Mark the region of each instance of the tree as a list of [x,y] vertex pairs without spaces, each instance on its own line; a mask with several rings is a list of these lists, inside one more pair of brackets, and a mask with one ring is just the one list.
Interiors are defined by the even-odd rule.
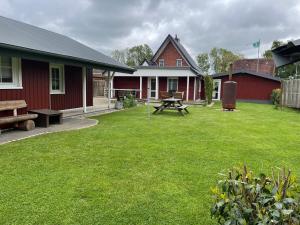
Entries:
[[229,66],[230,64],[239,59],[243,58],[244,57],[240,54],[236,54],[232,52],[229,50],[222,48],[218,48],[214,47],[210,52],[211,66],[215,73],[217,73],[228,72]]
[[209,55],[208,53],[201,53],[203,54],[199,54],[197,57],[197,60],[198,66],[201,70],[203,73],[208,74],[209,70],[210,70],[210,66]]
[[146,44],[142,44],[144,45],[138,45],[128,49],[120,50],[114,50],[111,55],[112,55],[113,58],[120,62],[128,65],[129,66],[134,67],[140,65],[145,59],[150,61],[153,56],[153,52],[151,48]]
[[283,42],[278,40],[274,40],[272,44],[272,45],[271,49],[265,51],[263,55],[264,58],[268,59],[272,59],[272,49],[274,49],[278,47],[279,47],[285,43]]
[[130,48],[128,52],[127,65],[132,66],[137,66],[142,64],[144,60],[151,60],[152,56],[153,58],[153,53],[151,48],[146,44],[142,44],[144,45],[133,46],[135,47]]
[[128,49],[123,49],[125,50],[114,50],[111,54],[112,58],[113,58],[119,62],[125,64],[126,64],[127,60],[128,53]]

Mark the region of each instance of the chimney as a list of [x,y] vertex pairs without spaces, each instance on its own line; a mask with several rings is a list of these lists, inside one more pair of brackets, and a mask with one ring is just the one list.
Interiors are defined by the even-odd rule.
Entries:
[[175,35],[175,39],[179,44],[180,40],[177,35],[176,33]]
[[234,64],[230,63],[229,68],[229,81],[233,80],[232,79],[232,78],[233,68],[232,70],[233,65]]

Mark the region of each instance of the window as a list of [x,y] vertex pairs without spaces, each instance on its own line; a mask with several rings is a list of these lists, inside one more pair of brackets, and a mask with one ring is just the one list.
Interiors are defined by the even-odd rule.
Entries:
[[64,94],[65,90],[64,73],[64,66],[59,64],[51,64],[50,67],[50,86],[51,94]]
[[175,92],[178,90],[178,79],[176,78],[168,78],[168,91]]
[[159,67],[164,67],[164,59],[159,59]]
[[21,85],[21,59],[7,56],[0,56],[0,89],[15,89],[22,88]]
[[176,67],[182,67],[182,59],[176,59]]

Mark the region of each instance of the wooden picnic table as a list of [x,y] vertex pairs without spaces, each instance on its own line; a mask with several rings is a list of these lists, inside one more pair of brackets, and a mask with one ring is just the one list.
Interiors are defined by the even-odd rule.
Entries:
[[161,105],[157,106],[154,106],[155,110],[153,113],[154,114],[158,112],[161,112],[165,110],[177,110],[181,115],[185,115],[183,113],[184,110],[186,113],[190,113],[189,112],[187,109],[188,106],[182,104],[182,99],[171,97],[173,98],[169,98],[163,99]]

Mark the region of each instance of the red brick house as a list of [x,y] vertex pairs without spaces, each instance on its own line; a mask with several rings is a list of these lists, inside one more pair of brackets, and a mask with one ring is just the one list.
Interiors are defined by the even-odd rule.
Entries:
[[200,99],[201,83],[200,81],[202,76],[198,66],[183,46],[177,36],[174,38],[170,35],[168,35],[154,55],[151,61],[144,61],[144,63],[136,68],[138,70],[132,75],[128,75],[121,73],[115,73],[112,83],[114,92],[121,90],[137,91],[137,97],[141,99],[144,98],[160,99],[160,91],[176,91],[184,93],[184,99],[188,101]]
[[[269,102],[271,94],[273,89],[280,88],[281,84],[280,78],[274,76],[274,61],[269,59],[260,59],[259,62],[258,73],[257,70],[257,59],[241,59],[243,60],[238,60],[233,63],[233,69],[232,80],[237,82],[237,98],[238,100],[258,102]],[[228,73],[221,73],[219,74],[213,74],[212,76],[214,80],[214,88],[213,97],[216,101],[222,99],[223,93],[223,83],[229,80],[229,76]],[[202,93],[202,98],[204,98],[204,93]]]
[[27,24],[6,18],[0,16],[0,101],[13,100],[25,100],[29,109],[53,109],[58,110],[77,109],[87,111],[89,106],[93,106],[93,91],[92,70],[95,68],[107,71],[113,71],[127,73],[133,73],[134,69],[128,67],[99,52],[96,51],[68,37]]

